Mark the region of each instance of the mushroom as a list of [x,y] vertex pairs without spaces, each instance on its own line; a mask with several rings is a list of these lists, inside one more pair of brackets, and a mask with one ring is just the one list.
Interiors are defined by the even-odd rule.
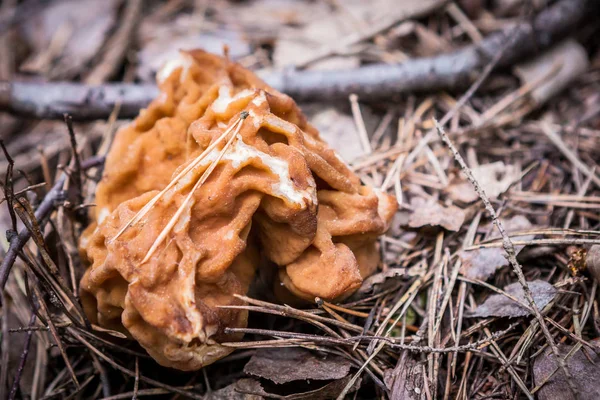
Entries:
[[247,311],[222,306],[243,304],[236,295],[246,294],[259,264],[259,252],[280,267],[279,279],[292,294],[309,300],[317,296],[331,300],[349,295],[378,265],[377,237],[385,231],[397,207],[392,197],[362,185],[346,164],[321,139],[291,98],[267,86],[249,71],[228,60],[198,50],[181,53],[181,58],[168,63],[156,76],[162,93],[131,125],[118,133],[106,161],[106,170],[96,192],[97,211],[92,215],[94,221],[80,241],[81,250],[90,264],[81,281],[81,300],[92,323],[122,332],[138,341],[159,364],[183,370],[196,370],[228,354],[232,349],[220,343],[241,339],[240,335],[225,334],[225,327],[246,327]]
[[359,287],[363,280],[375,271],[379,262],[379,253],[377,247],[377,238],[386,231],[397,208],[397,204],[394,198],[365,186],[359,186],[356,193],[327,190],[318,190],[318,201],[319,205],[317,234],[312,244],[301,256],[281,270],[279,274],[281,282],[296,296],[312,301],[317,297],[329,300],[340,300]]

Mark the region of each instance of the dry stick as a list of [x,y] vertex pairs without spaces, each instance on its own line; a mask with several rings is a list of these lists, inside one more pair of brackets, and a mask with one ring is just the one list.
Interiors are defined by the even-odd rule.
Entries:
[[[63,358],[72,380],[76,388],[76,389],[80,389],[80,385],[73,368],[66,353],[65,347],[61,340],[57,330],[52,320],[52,315],[48,309],[42,294],[39,289],[37,284],[35,283],[32,285],[35,295],[38,299],[41,313],[42,312],[46,315],[49,329]],[[34,280],[37,278],[33,278]]]
[[10,342],[9,344],[10,336],[8,333],[8,322],[9,308],[4,300],[4,293],[0,293],[0,296],[4,305],[1,313],[2,319],[0,323],[1,325],[1,331],[0,331],[2,335],[0,348],[2,352],[0,359],[1,366],[0,373],[0,398],[5,398],[6,394],[7,385],[8,379],[8,372],[9,352]]
[[489,199],[460,154],[443,129],[435,119],[434,121],[439,135],[441,139],[451,151],[455,159],[458,163],[484,204],[487,211],[490,215],[494,224],[502,236],[503,242],[503,247],[508,257],[510,263],[524,292],[525,297],[534,313],[537,319],[549,345],[551,346],[552,351],[565,375],[570,389],[576,398],[578,398],[578,392],[573,382],[570,372],[566,366],[564,359],[561,357],[555,342],[535,301],[526,280],[521,267],[516,258],[516,253],[514,245],[506,232],[503,224],[499,219]]
[[514,37],[512,29],[489,36],[476,45],[470,46],[452,53],[440,55],[435,57],[409,60],[401,64],[391,65],[376,64],[357,69],[332,71],[287,71],[283,74],[267,77],[267,82],[278,89],[302,100],[318,98],[323,100],[342,99],[354,92],[363,100],[389,98],[403,93],[465,87],[472,81],[473,73],[487,65],[503,46],[508,36],[512,37],[510,46],[502,57],[499,66],[508,66],[520,58],[531,56],[562,36],[584,18],[592,4],[596,5],[597,1],[589,0],[562,0],[538,14],[533,22],[524,22],[517,25]]
[[139,392],[138,393],[139,387],[139,375],[140,377],[139,368],[139,359],[137,356],[135,359],[135,371],[134,388],[132,398],[132,400],[137,400]]
[[[444,237],[444,232],[442,231],[437,234],[434,254],[432,264],[437,265],[431,287],[427,299],[427,341],[429,346],[433,347],[438,341],[434,329],[435,317],[438,310],[439,301],[442,285],[442,273],[448,262],[448,253],[442,256]],[[435,398],[437,395],[437,374],[439,359],[436,355],[430,353],[427,357],[427,364],[428,378],[425,378],[425,387],[429,387]]]
[[[432,276],[434,271],[430,270],[427,274],[416,279],[408,289],[392,308],[377,331],[375,337],[380,336],[387,325],[393,314],[395,314],[403,304],[404,305],[402,309],[391,325],[387,330],[384,337],[388,337],[392,330],[398,323],[400,319],[405,313],[412,302],[418,293],[423,284],[429,280]],[[371,351],[369,358],[365,361],[361,367],[353,376],[338,397],[338,400],[344,399],[346,395],[360,376],[364,370],[384,347],[387,344],[386,341],[380,341],[374,340],[369,344],[368,351]]]
[[[281,311],[264,307],[243,305],[230,305],[226,306],[218,306],[218,308],[229,309],[245,310],[262,313],[298,319],[305,322],[320,328],[334,337],[342,337],[333,330],[312,317],[320,317],[319,316],[308,313],[311,317],[306,317],[299,313]],[[324,318],[329,320],[334,326],[336,322],[347,329],[356,332],[362,332],[360,327],[329,318]]]
[[[430,346],[411,345],[400,343],[386,336],[373,336],[369,335],[351,336],[347,338],[334,338],[318,335],[250,328],[225,328],[225,333],[243,333],[293,339],[304,342],[308,341],[350,346],[357,342],[368,341],[380,341],[384,342],[391,347],[418,353],[431,353],[444,354],[456,352],[471,352],[476,351],[488,345],[494,340],[501,338],[506,334],[515,328],[518,324],[514,323],[504,330],[498,331],[492,334],[488,338],[460,346],[446,347],[442,348]],[[240,344],[246,344],[276,342],[276,341],[238,342],[225,342],[221,344],[227,347],[239,347]],[[295,344],[296,342],[290,342]]]
[[92,358],[92,363],[98,372],[99,376],[100,385],[102,389],[103,396],[109,396],[111,391],[110,385],[110,381],[107,375],[106,370],[102,365],[100,361],[96,355],[90,352],[91,360]]
[[[315,70],[278,72],[264,77],[267,83],[299,100],[322,100],[345,99],[354,92],[363,100],[377,100],[393,98],[403,93],[457,89],[467,86],[472,80],[474,71],[484,68],[501,50],[509,38],[509,43],[496,66],[508,66],[523,58],[532,56],[550,46],[566,35],[586,17],[593,15],[598,2],[594,0],[561,0],[538,14],[532,22],[523,22],[508,30],[490,35],[477,44],[450,53],[428,58],[411,59],[401,64],[375,64],[355,69],[324,71]],[[90,86],[73,83],[43,83],[5,82],[0,84],[0,109],[17,114],[40,118],[62,118],[63,113],[69,113],[76,119],[104,119],[109,115],[118,101],[122,102],[120,117],[132,117],[159,94],[155,85],[117,84],[106,84],[99,86]]]
[[8,210],[11,221],[11,231],[16,233],[17,227],[17,217],[13,205],[15,200],[14,189],[13,174],[14,166],[14,162],[5,146],[4,142],[0,139],[0,146],[7,160],[7,166],[5,178],[5,181],[3,182],[2,189],[4,193],[4,197],[8,204]]
[[[67,114],[64,115],[64,120],[67,126],[70,140],[71,149],[73,154],[74,170],[71,174],[71,177],[76,189],[77,194],[78,204],[84,204],[82,174],[81,161],[79,153],[77,149],[77,142],[73,126],[72,117]],[[85,214],[85,210],[81,210],[83,214]]]
[[[15,198],[16,197],[20,196],[30,191],[47,186],[47,182],[39,182],[41,183],[31,185],[12,194]],[[4,196],[0,201],[0,205],[5,201],[8,199]]]
[[[443,126],[454,117],[454,116],[460,109],[475,93],[489,76],[493,70],[498,64],[511,42],[511,38],[518,32],[516,29],[512,35],[507,35],[507,37],[498,51],[491,59],[477,79],[446,114],[442,118],[439,123]],[[408,156],[405,161],[406,164],[411,164],[419,154],[429,143],[435,135],[435,132],[432,128],[426,135],[415,147]]]
[[[0,290],[4,290],[9,274],[18,254],[23,248],[31,236],[31,232],[25,227],[18,235],[10,241],[9,248],[0,266]],[[61,197],[63,185],[67,178],[64,172],[52,188],[46,195],[35,212],[35,216],[41,229],[45,224],[44,219],[53,211],[55,201]],[[81,166],[83,170],[100,165],[104,162],[104,157],[93,157],[82,162]]]
[[433,335],[436,335],[440,327],[443,316],[445,312],[446,307],[450,300],[458,275],[460,268],[462,264],[460,259],[456,261],[451,273],[450,280],[447,285],[439,312],[435,319],[435,322],[433,330]]
[[[508,361],[508,360],[503,352],[496,342],[492,339],[490,349],[513,378],[515,382],[527,397],[528,399],[533,400],[534,398],[528,389],[523,381],[517,373],[512,365]],[[489,338],[491,335],[491,331],[490,333],[489,328],[485,327],[484,332]]]
[[[286,305],[278,305],[254,299],[242,295],[234,294],[235,297],[247,303],[273,310],[277,312],[282,316],[294,317],[308,319],[312,319],[350,330],[357,332],[363,332],[361,327],[345,322],[343,322],[330,318],[315,314],[305,311],[296,309]],[[264,312],[259,308],[247,308],[251,306],[220,306],[220,308],[246,308],[251,311]]]
[[356,94],[352,94],[348,97],[351,104],[351,109],[354,120],[355,127],[356,127],[360,142],[363,149],[366,154],[369,154],[373,152],[362,114],[360,108],[358,101],[358,97]]
[[[586,239],[568,238],[563,239],[543,239],[521,240],[513,240],[511,244],[518,246],[543,245],[556,245],[560,246],[569,245],[589,245],[600,244],[600,239]],[[470,246],[464,249],[465,251],[469,251],[486,248],[496,248],[503,247],[504,244],[496,241],[495,242],[485,243]]]
[[[362,318],[369,318],[369,313],[366,313],[346,308],[340,306],[335,304],[324,301],[323,300],[323,304],[332,309],[338,311]],[[418,328],[412,325],[408,325],[407,324],[406,329],[415,332],[419,331],[418,330]],[[384,317],[379,317],[380,320]]]

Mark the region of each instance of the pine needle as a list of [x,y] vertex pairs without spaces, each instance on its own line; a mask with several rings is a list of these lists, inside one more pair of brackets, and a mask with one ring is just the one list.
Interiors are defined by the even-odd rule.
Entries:
[[197,157],[193,160],[179,173],[174,177],[168,185],[151,199],[143,208],[139,210],[133,218],[129,220],[109,242],[110,243],[117,239],[131,226],[139,222],[166,193],[169,190],[187,173],[198,166],[214,148],[224,140],[227,136],[239,123],[241,119],[239,117],[233,125],[232,125]]
[[171,231],[175,225],[190,202],[194,193],[208,178],[212,173],[230,146],[237,137],[244,120],[248,114],[243,112],[241,116],[233,126],[236,126],[236,129],[217,157],[199,179],[194,186],[169,222],[161,232],[145,256],[141,263],[147,262]]

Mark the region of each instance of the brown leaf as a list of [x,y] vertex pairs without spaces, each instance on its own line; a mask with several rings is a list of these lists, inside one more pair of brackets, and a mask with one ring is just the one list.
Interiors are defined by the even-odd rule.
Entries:
[[[574,385],[578,390],[580,400],[595,400],[600,398],[600,360],[600,356],[586,348],[577,351],[566,361],[567,367],[571,373]],[[541,384],[551,374],[556,370],[556,372],[541,388],[537,393],[538,400],[570,400],[575,398],[571,392],[566,378],[563,371],[558,366],[557,361],[550,348],[548,348],[536,358],[533,365],[533,375],[536,386]],[[564,358],[573,347],[565,345],[559,345],[559,355]]]
[[301,380],[320,380],[341,379],[348,375],[351,366],[351,362],[341,357],[332,355],[321,356],[301,348],[276,348],[272,349],[261,349],[256,352],[244,368],[245,373],[267,379],[277,384],[281,384]]
[[320,16],[327,14],[330,10],[330,5],[324,2],[311,2],[309,7],[305,2],[294,0],[255,0],[251,1],[237,1],[227,2],[222,6],[214,9],[218,13],[217,18],[227,25],[239,27],[240,31],[250,33],[254,36],[273,39],[278,37],[277,33],[280,31],[283,25],[285,28],[302,26],[315,20],[315,15]]
[[[205,397],[206,400],[259,400],[264,398],[260,395],[244,393],[238,391],[238,386],[240,381],[252,381],[251,379],[243,379],[235,383],[229,385],[219,390],[207,393]],[[243,387],[244,383],[242,382],[241,384]]]
[[411,206],[413,210],[410,215],[408,225],[412,228],[420,228],[426,226],[440,226],[451,231],[458,231],[461,227],[466,217],[466,213],[461,209],[453,205],[443,206],[437,202],[431,203],[426,203],[424,199],[420,198],[415,198],[411,200]]
[[390,398],[395,399],[416,400],[420,400],[424,398],[423,384],[424,384],[422,364],[416,362],[409,352],[405,351],[400,358],[395,368],[386,370],[384,374],[384,381],[391,393]]
[[[525,316],[529,315],[531,312],[503,294],[493,294],[488,298],[472,312],[467,315],[469,317],[487,317],[491,316],[500,317],[507,317],[511,318]],[[539,309],[543,308],[554,299],[557,293],[557,289],[546,281],[538,280],[527,282],[532,292],[534,300]],[[511,295],[525,304],[528,304],[522,287],[520,283],[516,282],[505,287],[504,291]]]
[[390,287],[400,279],[404,278],[405,279],[416,276],[421,276],[424,272],[423,268],[417,265],[409,268],[405,268],[399,267],[389,268],[385,271],[379,272],[364,279],[363,283],[353,296],[357,300],[363,297],[367,294],[372,294],[374,291],[374,287],[382,285],[379,290],[384,290],[381,288],[386,288]]
[[[458,254],[462,261],[462,265],[460,270],[461,274],[469,278],[474,279],[486,280],[492,276],[499,269],[510,264],[505,256],[504,248],[484,248],[467,251],[462,251]],[[507,220],[502,221],[507,233],[530,230],[533,225],[524,217],[519,215]],[[532,240],[535,235],[526,235],[511,238],[514,240]],[[514,246],[517,256],[524,246]],[[499,233],[490,236],[490,239],[500,238]]]
[[374,287],[382,284],[390,279],[401,277],[408,277],[407,268],[390,268],[385,271],[377,273],[369,277],[364,280],[361,286],[356,293],[357,298],[364,294],[373,293]]
[[[269,391],[264,388],[259,381],[252,379],[243,379],[238,381],[236,389],[238,392],[248,394],[262,396],[269,398],[288,400],[326,400],[336,398],[342,391],[351,379],[351,375],[346,377],[329,383],[317,389],[307,391],[300,393],[295,393],[286,395],[276,394]],[[360,385],[360,379],[358,379],[352,388],[350,392],[356,390]],[[254,398],[249,398],[245,397],[249,400]]]

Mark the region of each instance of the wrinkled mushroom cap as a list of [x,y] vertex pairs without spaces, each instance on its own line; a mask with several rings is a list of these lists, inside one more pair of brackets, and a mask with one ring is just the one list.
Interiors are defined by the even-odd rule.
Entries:
[[81,249],[90,265],[81,282],[81,300],[92,323],[123,332],[139,342],[160,364],[184,370],[196,370],[230,353],[224,342],[240,340],[242,335],[225,334],[225,327],[246,327],[247,312],[239,308],[223,308],[243,304],[236,295],[246,294],[255,274],[260,253],[279,266],[279,280],[295,296],[309,300],[319,297],[330,300],[346,297],[360,285],[363,279],[375,270],[379,261],[376,238],[385,232],[397,207],[393,198],[364,186],[335,152],[325,144],[290,98],[274,90],[239,65],[201,51],[183,52],[181,58],[167,64],[157,77],[162,94],[128,127],[118,133],[107,158],[105,172],[96,192],[97,210],[91,215],[94,221],[80,241]]

